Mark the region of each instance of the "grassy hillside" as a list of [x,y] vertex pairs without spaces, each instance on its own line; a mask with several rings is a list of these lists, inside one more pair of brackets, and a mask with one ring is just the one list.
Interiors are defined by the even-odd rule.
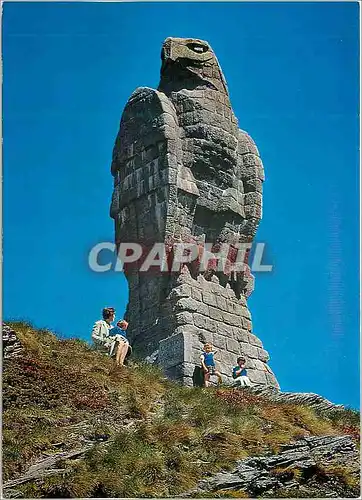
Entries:
[[359,434],[359,414],[349,410],[318,415],[308,406],[273,403],[246,390],[185,388],[166,380],[156,368],[134,360],[128,367],[115,368],[111,360],[94,351],[84,342],[77,340],[60,340],[48,331],[35,329],[24,323],[9,324],[15,331],[24,348],[22,356],[6,360],[3,377],[3,482],[19,477],[40,459],[79,448],[87,444],[91,446],[83,457],[75,459],[61,459],[56,465],[61,472],[39,479],[26,482],[18,487],[26,497],[144,497],[176,495],[195,486],[198,480],[206,474],[230,468],[236,460],[269,451],[278,452],[280,445],[304,436],[350,434],[357,439]]

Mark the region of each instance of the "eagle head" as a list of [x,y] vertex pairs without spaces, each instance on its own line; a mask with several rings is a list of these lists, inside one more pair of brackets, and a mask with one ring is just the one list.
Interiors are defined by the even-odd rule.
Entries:
[[191,89],[199,87],[209,87],[224,93],[228,94],[226,82],[217,59],[209,43],[203,40],[187,38],[177,38],[169,37],[164,42],[162,47],[161,56],[162,63],[159,90],[166,92],[175,91],[185,88]]

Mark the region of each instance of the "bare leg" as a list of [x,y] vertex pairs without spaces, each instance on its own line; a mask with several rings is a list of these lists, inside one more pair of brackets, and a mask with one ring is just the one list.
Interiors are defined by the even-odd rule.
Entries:
[[122,343],[118,341],[117,343],[116,360],[116,365],[119,366],[120,364],[120,360],[122,352]]
[[208,371],[206,372],[204,372],[204,381],[205,387],[208,387],[209,386],[210,374]]
[[120,342],[120,350],[119,363],[122,367],[124,363],[124,360],[128,351],[129,344],[124,342]]
[[215,372],[214,372],[218,379],[218,384],[220,385],[222,382],[222,377],[220,373],[220,372],[215,370]]

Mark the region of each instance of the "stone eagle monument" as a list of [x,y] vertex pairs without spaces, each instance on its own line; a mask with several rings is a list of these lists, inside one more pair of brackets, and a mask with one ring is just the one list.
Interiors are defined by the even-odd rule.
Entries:
[[[231,377],[231,369],[239,355],[246,356],[249,379],[256,385],[280,387],[267,362],[269,357],[258,337],[252,333],[251,315],[247,305],[247,298],[253,290],[253,277],[247,264],[247,251],[241,269],[232,267],[241,244],[249,244],[253,241],[262,213],[262,186],[264,172],[257,148],[249,135],[238,128],[238,122],[233,112],[225,79],[215,54],[207,42],[196,39],[167,38],[163,44],[161,56],[162,61],[160,82],[157,90],[145,87],[137,88],[130,97],[123,112],[113,152],[111,171],[115,179],[110,214],[115,222],[115,237],[117,248],[124,242],[135,242],[148,250],[161,241],[171,250],[176,242],[193,245],[199,249],[198,257],[176,270],[167,267],[161,272],[149,270],[143,273],[138,266],[125,266],[125,272],[129,286],[129,301],[125,317],[130,324],[129,336],[136,350],[146,356],[158,351],[158,363],[169,377],[191,386],[203,342],[212,342],[217,351],[216,362],[224,378]],[[214,261],[205,268],[200,266],[200,256],[209,243],[215,256],[225,246],[229,249],[221,267]]]

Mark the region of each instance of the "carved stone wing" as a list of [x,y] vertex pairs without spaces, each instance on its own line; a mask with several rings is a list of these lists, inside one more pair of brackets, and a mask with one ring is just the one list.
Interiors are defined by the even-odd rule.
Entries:
[[115,219],[116,233],[116,243],[125,238],[129,241],[135,241],[149,243],[157,240],[163,242],[168,211],[168,201],[170,197],[170,191],[177,189],[177,173],[180,162],[179,128],[175,110],[169,99],[161,92],[146,87],[142,87],[135,90],[128,101],[121,119],[120,128],[114,145],[111,171],[114,177],[114,188],[110,211],[111,217]]
[[245,220],[242,232],[246,242],[251,242],[255,236],[259,223],[262,217],[262,185],[265,178],[263,166],[258,150],[253,140],[245,131],[239,130],[238,151],[238,175],[242,181],[244,193],[244,213]]

